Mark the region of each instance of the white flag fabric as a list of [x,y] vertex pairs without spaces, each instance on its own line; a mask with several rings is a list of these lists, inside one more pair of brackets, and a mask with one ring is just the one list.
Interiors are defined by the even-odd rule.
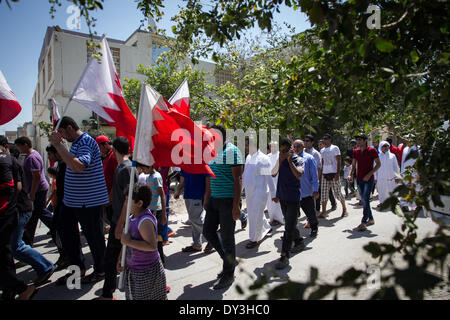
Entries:
[[60,115],[56,104],[56,101],[52,98],[50,101],[50,102],[52,106],[52,116],[53,126],[53,130],[55,130],[56,125],[59,119],[60,119]]
[[108,124],[117,128],[117,135],[122,135],[128,138],[132,147],[136,128],[136,120],[125,101],[120,83],[109,46],[104,35],[101,42],[101,58],[99,62],[96,58],[91,57],[77,85],[73,95],[72,100],[76,101],[93,111],[105,120]]
[[190,94],[187,79],[187,77],[169,100],[169,102],[176,110],[182,114],[183,114],[190,118]]
[[17,116],[21,112],[21,107],[15,96],[13,92],[9,86],[2,72],[0,70],[0,125],[6,124]]

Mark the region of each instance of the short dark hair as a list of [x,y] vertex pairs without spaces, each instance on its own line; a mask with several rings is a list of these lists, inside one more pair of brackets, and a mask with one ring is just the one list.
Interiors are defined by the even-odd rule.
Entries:
[[47,170],[48,174],[51,174],[55,176],[57,175],[57,169],[54,167],[49,167]]
[[152,193],[150,187],[146,184],[135,184],[133,190],[132,195],[132,199],[136,202],[140,201],[141,199],[143,202],[143,208],[147,208],[149,205],[151,201],[152,197]]
[[221,132],[222,136],[223,142],[225,142],[226,136],[226,130],[224,126],[220,124],[219,125],[215,125],[211,126],[211,129],[215,129]]
[[332,137],[330,134],[329,134],[327,133],[323,135],[323,138],[328,137],[331,141]]
[[290,148],[292,145],[292,141],[291,139],[286,137],[285,139],[284,137],[281,141],[280,146],[286,146]]
[[56,149],[53,145],[50,145],[46,147],[46,152],[49,153],[53,153],[57,154],[58,153]]
[[137,162],[136,163],[136,167],[149,168],[150,168],[150,166]]
[[31,148],[32,148],[32,144],[31,140],[27,137],[26,136],[22,136],[22,137],[17,138],[14,143],[20,145],[27,145]]
[[310,139],[311,141],[315,141],[314,137],[312,136],[314,135],[308,134],[305,136],[305,139]]
[[11,155],[17,159],[19,158],[20,154],[20,152],[18,148],[13,144],[9,144],[9,151]]
[[7,145],[8,147],[8,141],[6,137],[2,135],[0,135],[0,146],[6,147]]
[[125,155],[129,153],[129,142],[126,137],[120,136],[113,141],[112,145],[121,155]]
[[73,118],[66,116],[65,116],[61,119],[60,123],[60,127],[66,130],[69,125],[76,131],[77,131],[80,129],[78,125]]
[[352,159],[348,156],[346,157],[345,157],[344,161],[347,162],[351,163],[352,161]]
[[392,139],[393,138],[389,137],[385,140],[391,145],[392,145]]

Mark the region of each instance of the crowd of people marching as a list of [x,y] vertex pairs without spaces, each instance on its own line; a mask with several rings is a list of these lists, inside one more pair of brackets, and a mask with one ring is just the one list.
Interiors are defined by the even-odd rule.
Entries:
[[[105,136],[93,138],[81,130],[75,121],[69,117],[63,117],[58,130],[49,137],[50,145],[45,149],[52,166],[46,170],[41,155],[34,149],[29,138],[20,137],[10,144],[4,136],[0,136],[0,285],[3,300],[31,299],[39,287],[48,282],[54,272],[75,265],[81,270],[81,283],[94,283],[104,280],[102,293],[98,300],[112,299],[117,286],[117,272],[124,272],[124,288],[127,299],[140,300],[166,299],[170,288],[166,285],[164,248],[173,232],[168,226],[169,204],[168,167],[158,168],[137,163],[131,202],[129,232],[124,232],[132,163],[129,154],[130,145],[126,138],[118,137],[112,142]],[[312,135],[293,140],[285,138],[279,142],[273,142],[264,150],[258,149],[253,137],[246,138],[245,155],[232,143],[225,139],[219,155],[208,164],[215,176],[189,173],[181,170],[179,183],[173,195],[178,200],[182,192],[192,231],[192,244],[183,248],[183,252],[217,252],[223,261],[223,269],[218,275],[214,289],[228,288],[234,281],[236,261],[235,229],[237,220],[241,219],[242,227],[249,226],[249,240],[245,248],[256,248],[277,225],[284,224],[281,257],[274,267],[281,269],[288,267],[291,253],[303,251],[305,246],[297,225],[301,208],[306,215],[311,237],[318,237],[319,219],[327,219],[327,201],[331,201],[331,211],[336,210],[336,199],[342,203],[341,218],[348,216],[345,200],[356,195],[363,208],[363,217],[356,229],[362,232],[375,223],[370,206],[370,199],[376,187],[381,205],[395,188],[400,176],[415,161],[406,157],[415,148],[406,141],[397,148],[389,138],[384,141],[375,140],[371,147],[365,134],[356,135],[345,155],[332,142],[332,136],[326,133],[318,143],[318,151],[314,148],[316,141]],[[59,258],[54,264],[33,248],[34,236],[39,219],[47,226],[51,237],[59,252]],[[16,277],[14,260],[32,266],[37,276],[31,286]],[[92,272],[88,275],[81,244],[79,225],[89,247],[94,263]],[[56,280],[56,285],[66,285],[71,273]],[[124,268],[120,264],[123,244],[127,247]],[[226,136],[225,128],[219,125],[210,127]],[[245,194],[246,209],[242,210],[243,190]],[[70,150],[66,149],[63,139],[71,143]],[[403,208],[408,211],[408,203],[402,202]],[[104,233],[108,231],[108,239],[105,245]],[[45,172],[52,179],[49,185]]]

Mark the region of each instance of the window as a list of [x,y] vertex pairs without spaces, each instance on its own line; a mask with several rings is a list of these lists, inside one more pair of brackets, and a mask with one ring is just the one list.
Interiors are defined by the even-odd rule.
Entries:
[[45,63],[42,70],[43,78],[43,94],[45,94],[45,88],[46,80]]
[[222,70],[218,72],[217,72],[215,77],[216,79],[216,85],[220,86],[226,84],[227,80],[228,81],[232,82],[232,75],[230,71]]
[[120,48],[116,48],[110,47],[111,52],[115,66],[118,77],[120,78]]
[[37,104],[39,104],[40,100],[40,83],[38,80],[37,95]]
[[152,46],[152,62],[153,64],[156,63],[157,60],[159,55],[164,52],[169,51],[169,48],[163,47],[157,44],[153,43]]
[[52,67],[51,52],[51,48],[49,47],[47,59],[48,61],[48,81],[50,81],[52,77]]
[[[110,47],[111,52],[116,70],[118,76],[120,79],[120,48],[118,48]],[[87,48],[87,60],[88,62],[94,52],[88,47]]]

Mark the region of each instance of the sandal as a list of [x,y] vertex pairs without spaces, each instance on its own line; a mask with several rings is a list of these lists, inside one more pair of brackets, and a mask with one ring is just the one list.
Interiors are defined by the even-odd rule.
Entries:
[[204,253],[209,254],[214,252],[215,250],[212,245],[211,245],[208,243],[204,250]]
[[104,279],[105,275],[105,274],[102,275],[94,272],[87,276],[83,277],[82,276],[81,283],[84,284],[90,284],[98,282]]
[[202,251],[201,247],[200,249],[198,249],[193,246],[189,246],[184,248],[183,247],[182,252],[200,252]]
[[[26,290],[20,294],[17,300],[32,300],[35,295],[40,290],[33,286],[28,286]],[[31,293],[27,292],[31,290],[33,290]]]

